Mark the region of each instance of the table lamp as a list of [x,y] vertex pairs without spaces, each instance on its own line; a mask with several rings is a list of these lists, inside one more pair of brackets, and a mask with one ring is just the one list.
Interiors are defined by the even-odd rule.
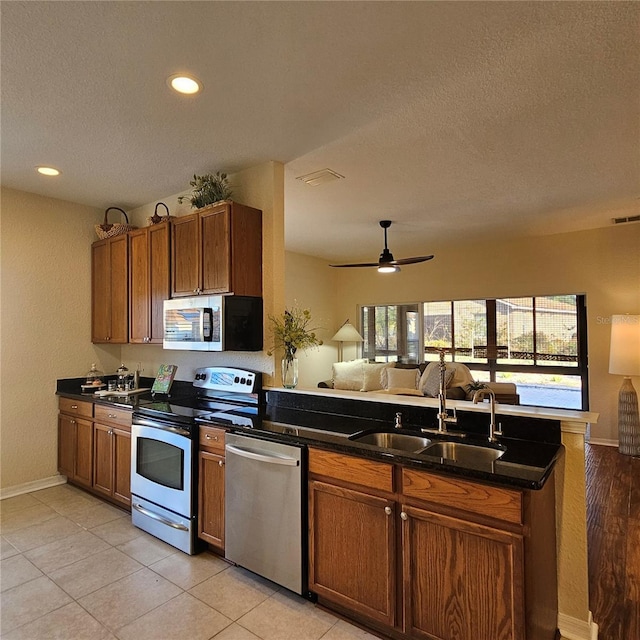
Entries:
[[343,362],[343,342],[364,342],[363,338],[352,324],[347,319],[332,338],[332,340],[338,342],[338,356],[339,362]]
[[631,376],[640,376],[640,315],[613,315],[611,319],[611,339],[609,373],[624,376],[623,383],[618,395],[618,422],[619,452],[626,455],[640,456],[640,421],[637,395],[631,380]]

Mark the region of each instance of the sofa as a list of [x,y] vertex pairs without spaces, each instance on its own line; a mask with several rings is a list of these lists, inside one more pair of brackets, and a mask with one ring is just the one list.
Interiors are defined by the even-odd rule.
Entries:
[[[439,392],[440,384],[439,362],[433,362],[416,364],[386,363],[371,363],[365,359],[359,359],[346,362],[334,363],[332,367],[332,378],[318,383],[318,388],[329,388],[365,392],[375,392],[383,394],[437,397]],[[475,382],[471,371],[463,363],[447,362],[445,372],[446,398],[454,400],[473,400]],[[494,392],[497,402],[505,404],[519,404],[520,400],[516,385],[512,383],[504,383],[486,382],[486,386]]]

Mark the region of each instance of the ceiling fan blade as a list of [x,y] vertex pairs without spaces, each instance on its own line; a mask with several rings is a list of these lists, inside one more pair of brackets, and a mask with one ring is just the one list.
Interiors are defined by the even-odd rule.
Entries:
[[378,267],[379,263],[375,262],[376,263],[365,263],[343,264],[332,264],[328,266],[332,267]]
[[435,255],[431,255],[427,256],[422,256],[393,260],[388,264],[395,265],[405,265],[418,263],[427,261],[433,259]]

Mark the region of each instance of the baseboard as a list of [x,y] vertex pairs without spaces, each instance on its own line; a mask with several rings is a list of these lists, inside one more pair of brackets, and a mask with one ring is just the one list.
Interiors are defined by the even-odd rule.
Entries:
[[591,611],[589,613],[588,620],[584,621],[567,615],[562,613],[558,613],[558,626],[562,640],[597,640],[598,636],[598,626],[593,620]]
[[51,477],[29,482],[23,484],[5,488],[0,490],[0,500],[35,491],[67,483],[67,477],[63,475],[57,475]]
[[596,438],[589,438],[588,441],[589,444],[615,447],[619,447],[619,442],[616,440]]

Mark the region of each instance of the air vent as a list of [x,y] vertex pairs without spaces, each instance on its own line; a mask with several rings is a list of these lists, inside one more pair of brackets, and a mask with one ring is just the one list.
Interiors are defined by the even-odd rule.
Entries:
[[343,179],[345,176],[327,168],[312,173],[297,177],[296,179],[301,181],[310,186],[317,186],[334,180]]
[[640,222],[640,215],[634,215],[634,216],[614,218],[612,218],[612,223],[615,224],[620,224],[636,222]]

